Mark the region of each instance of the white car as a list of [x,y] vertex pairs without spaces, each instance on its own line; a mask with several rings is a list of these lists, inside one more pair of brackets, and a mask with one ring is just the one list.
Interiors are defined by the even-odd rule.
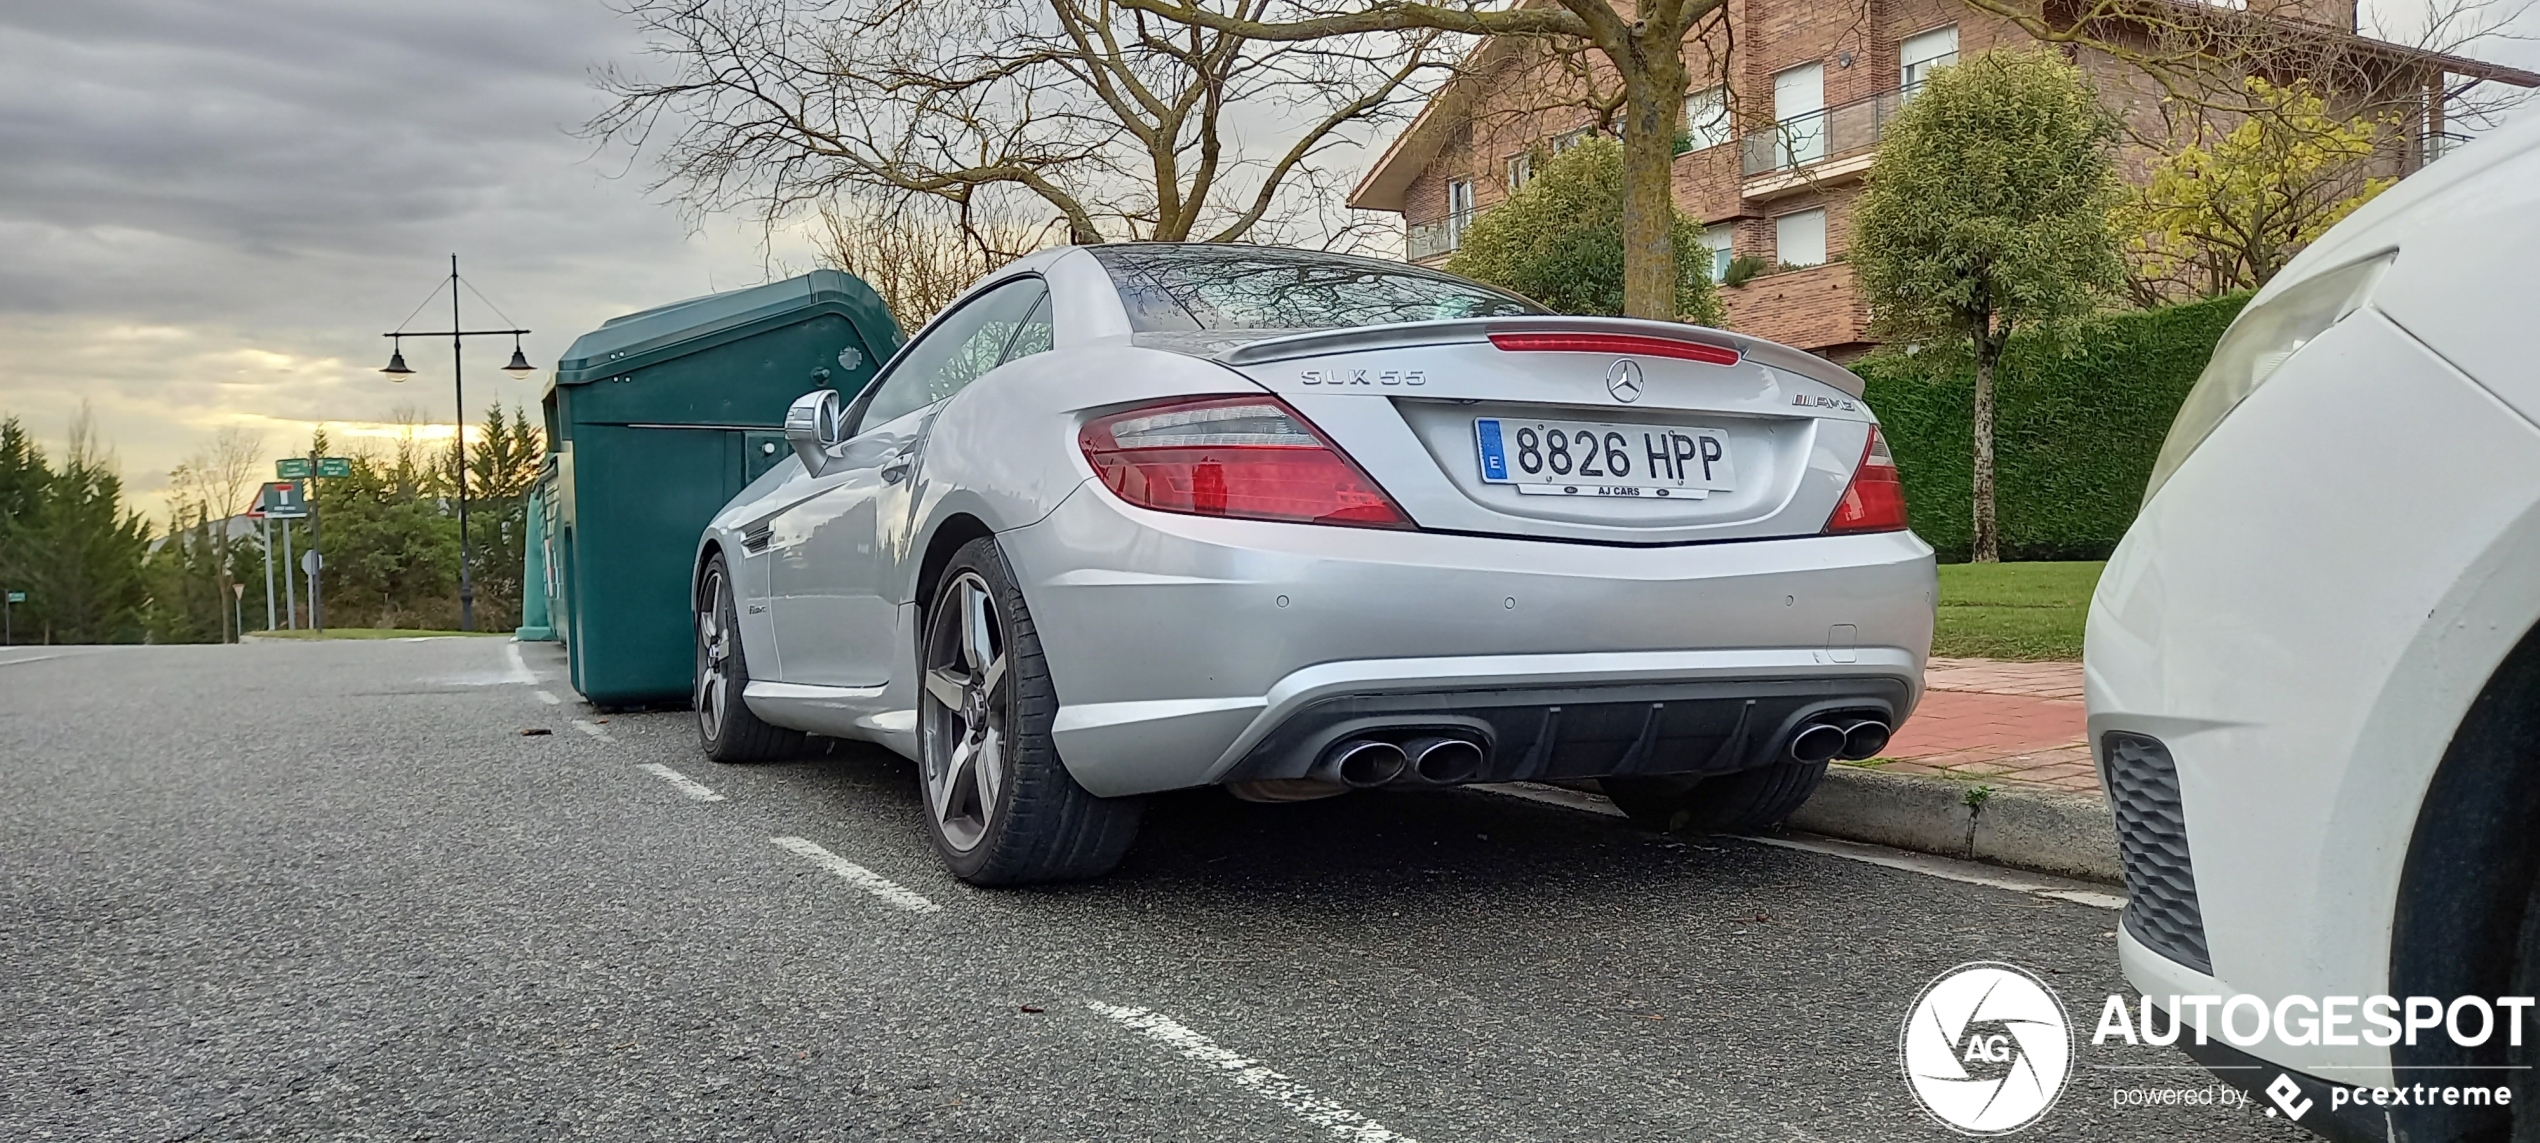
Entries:
[[[2275,1092],[2303,1126],[2346,1138],[2540,1138],[2540,1087],[2521,1066],[2540,1061],[2540,1026],[2510,1045],[2503,1021],[2532,1014],[2498,1000],[2540,992],[2540,587],[2540,379],[2532,338],[2540,297],[2540,121],[2525,121],[2410,176],[2324,235],[2254,298],[2220,343],[2161,450],[2141,514],[2107,566],[2091,605],[2086,646],[2089,729],[2116,816],[2129,897],[2118,942],[2127,978],[2148,997],[2253,997],[2238,1009],[2238,1034],[2254,1032],[2262,1005],[2274,1032],[2249,1044],[2181,1036],[2179,1044],[2235,1085]],[[2441,1004],[2473,1040],[2481,1006],[2499,1022],[2496,1033],[2470,1047],[2425,1028],[2391,1041],[2374,1015],[2411,1022],[2408,997]]]
[[826,389],[799,400],[786,426],[796,450],[713,518],[696,551],[697,711],[705,751],[720,761],[781,754],[804,732],[869,740],[918,760],[935,844],[956,874],[982,884],[1094,875],[1117,861],[1135,829],[1139,794],[1212,784],[1256,800],[1298,800],[1371,787],[1594,778],[1641,816],[1744,828],[1778,821],[1811,792],[1829,759],[1872,755],[1916,701],[1933,622],[1933,554],[1906,526],[1898,476],[1849,372],[1789,348],[1691,325],[1553,316],[1521,297],[1404,264],[1244,245],[1124,244],[1048,250],[991,274],[915,336],[849,405]]

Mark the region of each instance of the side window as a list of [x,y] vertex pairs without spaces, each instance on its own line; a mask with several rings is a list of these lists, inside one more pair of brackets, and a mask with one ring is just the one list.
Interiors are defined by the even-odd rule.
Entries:
[[1053,348],[1054,326],[1051,305],[1045,290],[1029,314],[1022,321],[999,364],[1049,351]]
[[856,425],[857,432],[885,423],[949,397],[999,363],[1020,327],[1039,305],[1046,292],[1039,278],[1023,278],[1004,284],[968,302],[907,348],[883,378]]

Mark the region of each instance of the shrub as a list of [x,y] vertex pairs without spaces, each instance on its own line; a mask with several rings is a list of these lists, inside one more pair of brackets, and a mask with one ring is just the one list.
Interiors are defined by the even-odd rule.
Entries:
[[[2010,560],[2104,559],[2131,524],[2159,448],[2182,400],[2247,295],[2236,295],[2160,309],[2094,317],[2061,346],[2027,333],[2011,338],[1997,378],[1997,488],[2002,556]],[[1855,364],[1900,467],[1916,531],[1950,561],[1967,560],[1971,550],[1970,470],[1972,381],[1963,362],[1888,350]]]

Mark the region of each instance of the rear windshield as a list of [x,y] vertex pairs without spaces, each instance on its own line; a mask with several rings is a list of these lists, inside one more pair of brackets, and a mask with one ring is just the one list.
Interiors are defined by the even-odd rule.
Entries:
[[1549,312],[1525,299],[1452,276],[1372,259],[1261,247],[1197,244],[1141,244],[1090,247],[1116,286],[1134,330],[1141,333],[1228,330],[1312,330],[1466,318],[1531,315]]

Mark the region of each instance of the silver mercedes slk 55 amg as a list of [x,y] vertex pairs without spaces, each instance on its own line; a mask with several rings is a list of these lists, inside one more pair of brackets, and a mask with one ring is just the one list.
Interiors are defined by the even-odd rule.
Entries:
[[795,453],[740,493],[705,529],[696,558],[697,710],[705,752],[720,762],[780,756],[806,733],[872,741],[917,761],[935,844],[955,874],[983,885],[1100,875],[1133,839],[1142,794],[1212,784],[1251,800],[1301,800],[1367,787],[1593,779],[1636,819],[1736,830],[1777,823],[1812,792],[1830,759],[1873,755],[1917,701],[1934,617],[1934,555],[1907,527],[1901,486],[1856,377],[1828,361],[1775,344],[1691,325],[1553,315],[1513,294],[1405,264],[1247,245],[1128,244],[1048,250],[999,269],[925,326],[851,403],[824,389],[797,400],[785,427]]

